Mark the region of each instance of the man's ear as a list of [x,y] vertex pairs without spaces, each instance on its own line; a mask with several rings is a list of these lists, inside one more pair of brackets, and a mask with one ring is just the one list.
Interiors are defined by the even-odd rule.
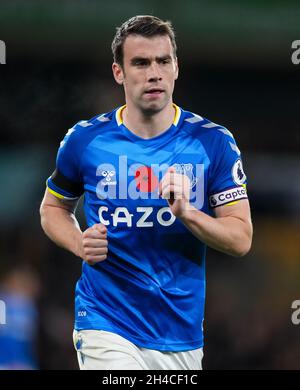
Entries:
[[112,65],[112,69],[115,80],[119,85],[122,85],[124,80],[124,73],[122,68],[119,64],[114,62]]
[[179,79],[178,78],[179,70],[178,60],[176,56],[175,61],[175,80]]

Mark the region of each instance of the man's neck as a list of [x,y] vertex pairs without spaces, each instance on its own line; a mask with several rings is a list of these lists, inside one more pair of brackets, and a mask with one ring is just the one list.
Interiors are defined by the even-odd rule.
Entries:
[[151,115],[145,115],[140,111],[138,111],[130,107],[126,106],[122,112],[122,117],[124,125],[132,132],[138,136],[145,139],[149,139],[159,135],[165,131],[171,126],[174,121],[175,113],[176,111],[172,103],[171,103],[161,111],[155,114]]

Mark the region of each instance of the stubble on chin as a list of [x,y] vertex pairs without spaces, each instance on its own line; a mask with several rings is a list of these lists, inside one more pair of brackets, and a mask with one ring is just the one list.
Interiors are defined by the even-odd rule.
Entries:
[[167,102],[163,101],[165,102],[158,103],[152,102],[154,103],[148,102],[140,105],[141,112],[142,112],[145,117],[150,117],[161,112],[167,106]]
[[156,114],[157,114],[163,110],[163,107],[155,107],[151,106],[149,107],[142,107],[141,110],[144,116],[146,117],[150,117]]

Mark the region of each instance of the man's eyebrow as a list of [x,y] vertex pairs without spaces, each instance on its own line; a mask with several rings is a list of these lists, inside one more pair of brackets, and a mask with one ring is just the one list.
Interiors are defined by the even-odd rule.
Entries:
[[[138,61],[149,61],[150,59],[150,58],[139,56],[135,56],[137,57],[133,57],[130,61],[132,64]],[[155,57],[156,62],[157,60],[159,61],[172,59],[171,55],[167,54],[168,55],[159,56]]]
[[149,58],[138,56],[134,57],[133,57],[130,62],[133,63],[139,61],[148,61],[149,59]]
[[156,60],[165,60],[172,59],[171,55],[168,54],[160,57],[156,57]]

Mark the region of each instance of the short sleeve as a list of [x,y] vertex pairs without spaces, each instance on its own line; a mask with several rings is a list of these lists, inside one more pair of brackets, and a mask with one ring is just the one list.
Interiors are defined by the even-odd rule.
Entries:
[[209,186],[208,190],[210,207],[213,208],[220,206],[239,200],[247,198],[246,183],[247,185],[247,178],[243,168],[241,153],[231,133],[227,129],[223,128],[217,130],[217,136],[214,143],[214,150],[211,159],[211,166],[209,180]]
[[56,162],[56,168],[52,174],[47,180],[47,186],[49,191],[58,198],[72,200],[78,199],[84,193],[83,185],[80,173],[80,154],[79,152],[80,140],[77,133],[79,131],[75,126],[69,130],[60,144],[57,155]]

